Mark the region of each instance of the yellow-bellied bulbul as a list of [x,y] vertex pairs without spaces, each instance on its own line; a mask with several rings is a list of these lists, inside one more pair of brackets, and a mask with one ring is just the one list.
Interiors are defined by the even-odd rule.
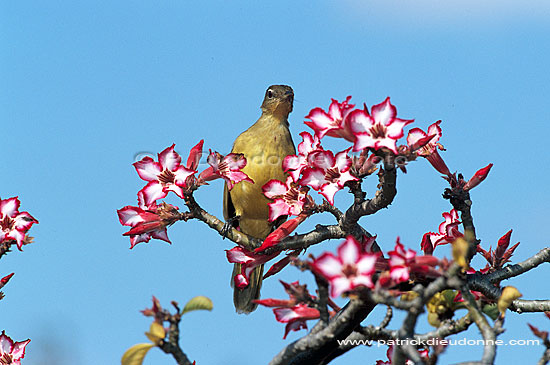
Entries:
[[[243,153],[247,160],[247,165],[242,169],[255,183],[244,181],[235,185],[230,192],[225,185],[223,204],[225,219],[238,218],[238,225],[242,232],[259,239],[265,239],[277,223],[268,221],[270,200],[263,195],[262,186],[272,179],[276,179],[285,182],[287,174],[282,171],[282,162],[285,157],[296,153],[289,129],[288,115],[292,111],[294,94],[291,87],[284,85],[272,85],[267,90],[261,108],[262,114],[255,124],[238,136],[233,145],[232,153]],[[257,305],[251,301],[259,298],[263,272],[263,264],[254,270],[250,276],[249,285],[243,289],[239,289],[234,285],[234,303],[237,313],[249,313],[256,309]],[[235,264],[231,282],[233,286],[233,277],[241,271],[240,264]]]

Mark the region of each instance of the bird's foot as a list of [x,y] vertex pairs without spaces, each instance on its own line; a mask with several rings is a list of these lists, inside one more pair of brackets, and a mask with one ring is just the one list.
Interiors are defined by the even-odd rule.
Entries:
[[235,216],[230,218],[224,223],[224,225],[221,231],[222,239],[224,239],[228,237],[228,235],[232,228],[236,228],[235,224],[240,218],[240,216]]

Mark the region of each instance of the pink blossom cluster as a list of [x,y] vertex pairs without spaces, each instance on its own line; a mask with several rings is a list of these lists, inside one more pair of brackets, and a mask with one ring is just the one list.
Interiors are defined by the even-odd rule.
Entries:
[[167,234],[167,227],[182,218],[177,207],[166,203],[157,203],[158,199],[165,199],[170,191],[180,198],[185,199],[185,194],[190,192],[210,181],[221,178],[226,181],[230,189],[237,183],[243,181],[253,182],[241,169],[246,166],[246,158],[241,154],[232,153],[224,156],[216,152],[210,151],[207,161],[210,166],[197,175],[204,141],[202,140],[192,148],[185,164],[182,164],[182,158],[175,150],[175,145],[170,146],[158,154],[158,162],[148,156],[133,164],[139,176],[148,183],[138,192],[138,206],[125,206],[117,211],[120,223],[132,228],[123,235],[130,237],[131,248],[141,242],[149,242],[151,238],[162,240],[171,243]]

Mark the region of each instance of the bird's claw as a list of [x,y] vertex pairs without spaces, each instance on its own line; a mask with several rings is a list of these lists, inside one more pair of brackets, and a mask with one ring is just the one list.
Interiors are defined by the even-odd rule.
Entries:
[[237,223],[240,218],[240,216],[236,216],[229,218],[224,224],[221,231],[222,239],[224,239],[228,237],[228,235],[232,228],[234,228],[234,224],[236,221]]

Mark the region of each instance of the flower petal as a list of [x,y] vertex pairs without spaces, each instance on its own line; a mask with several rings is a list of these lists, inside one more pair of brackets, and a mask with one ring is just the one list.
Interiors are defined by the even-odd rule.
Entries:
[[338,248],[338,255],[343,265],[344,264],[351,264],[355,265],[358,260],[360,255],[361,247],[359,243],[356,239],[349,235],[344,242]]
[[145,199],[145,203],[148,205],[151,204],[157,200],[165,198],[167,194],[162,185],[157,181],[150,181],[141,191]]
[[272,199],[278,196],[281,196],[285,194],[288,190],[287,186],[280,181],[278,180],[273,179],[269,181],[268,181],[262,188],[264,195],[268,198]]
[[397,114],[396,109],[390,102],[390,98],[388,96],[382,103],[372,106],[371,111],[372,116],[376,123],[379,123],[383,125],[388,125],[391,120],[395,118],[396,114]]
[[313,168],[307,168],[303,170],[302,178],[297,182],[301,185],[307,185],[311,186],[315,190],[319,190],[323,185],[327,183],[323,169]]
[[157,180],[158,176],[163,170],[162,165],[155,161],[151,157],[147,156],[142,159],[134,163],[133,166],[135,167],[138,174],[143,180],[148,181],[152,181]]
[[3,217],[13,217],[17,215],[20,204],[18,197],[13,197],[8,199],[2,200],[0,200],[0,215]]
[[145,221],[141,214],[145,212],[140,208],[132,206],[126,206],[117,211],[120,223],[125,226],[130,226],[132,227],[136,225]]
[[331,253],[327,253],[325,252],[311,264],[317,272],[321,275],[330,280],[332,278],[342,275],[342,262]]
[[289,213],[290,208],[288,204],[282,199],[276,199],[273,203],[269,203],[269,221],[272,222],[276,220],[279,217],[283,215],[289,215],[290,211]]
[[181,162],[181,156],[174,150],[175,144],[171,145],[173,146],[167,148],[158,154],[158,158],[159,162],[163,168],[163,169],[167,169],[173,172],[180,166]]
[[352,289],[353,289],[353,286],[351,281],[346,277],[336,277],[335,279],[331,280],[330,279],[330,283],[331,289],[330,287],[332,297],[338,297],[343,293]]

